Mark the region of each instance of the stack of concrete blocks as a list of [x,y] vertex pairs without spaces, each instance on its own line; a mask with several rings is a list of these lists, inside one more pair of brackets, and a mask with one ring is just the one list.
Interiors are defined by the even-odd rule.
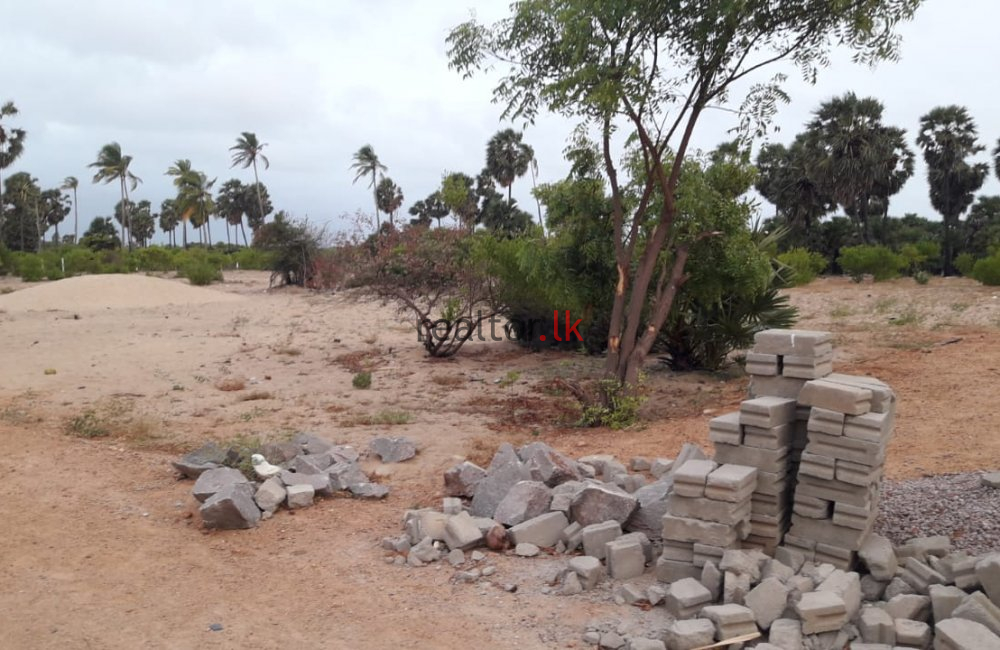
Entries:
[[800,551],[811,561],[829,563],[844,570],[853,566],[856,556],[873,529],[877,515],[884,462],[894,423],[895,395],[886,384],[871,378],[831,374],[824,378],[807,382],[800,392],[799,403],[811,408],[807,428],[807,443],[802,455],[795,488],[791,529],[785,539],[785,545]]
[[711,460],[690,460],[677,468],[673,476],[674,486],[667,503],[667,513],[663,518],[663,552],[657,563],[657,576],[661,581],[672,583],[685,578],[700,578],[705,565],[710,562],[718,566],[726,549],[737,549],[750,532],[751,498],[757,486],[757,468],[735,464],[720,464]]

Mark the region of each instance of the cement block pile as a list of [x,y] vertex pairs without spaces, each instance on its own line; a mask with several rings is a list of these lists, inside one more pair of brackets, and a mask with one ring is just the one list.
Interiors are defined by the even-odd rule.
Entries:
[[[171,463],[183,477],[195,479],[192,494],[201,505],[199,510],[204,527],[218,529],[243,529],[255,527],[263,519],[269,518],[281,507],[296,509],[311,506],[316,497],[328,497],[342,491],[357,498],[380,499],[386,497],[390,488],[371,481],[359,465],[360,454],[351,446],[337,445],[316,435],[300,434],[289,441],[265,444],[261,450],[269,468],[268,476],[250,476],[231,466],[245,464],[241,450],[223,449],[211,442]],[[404,438],[377,438],[371,442],[370,452],[386,462],[397,462],[413,457],[417,450],[412,442]]]

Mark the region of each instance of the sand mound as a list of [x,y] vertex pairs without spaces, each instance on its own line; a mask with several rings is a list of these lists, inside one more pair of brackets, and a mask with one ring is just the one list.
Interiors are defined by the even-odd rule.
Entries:
[[46,283],[0,296],[0,309],[10,312],[23,311],[46,311],[50,310],[83,311],[109,309],[152,308],[170,305],[191,305],[211,303],[246,301],[244,297],[212,289],[193,286],[174,280],[169,280],[142,275],[109,274],[74,277]]

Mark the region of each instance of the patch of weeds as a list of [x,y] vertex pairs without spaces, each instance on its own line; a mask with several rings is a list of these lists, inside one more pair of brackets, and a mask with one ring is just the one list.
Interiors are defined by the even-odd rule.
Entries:
[[197,383],[206,383],[210,380],[206,377],[201,375],[196,375],[193,377]]
[[94,409],[87,409],[80,415],[73,418],[67,423],[66,428],[68,433],[77,437],[88,438],[97,438],[111,436],[111,430],[106,421],[99,416]]
[[57,374],[57,370],[54,368],[47,368],[44,370],[44,374],[48,376],[55,375]]
[[368,389],[371,387],[372,379],[372,375],[370,371],[360,371],[355,374],[352,379],[352,384],[355,389]]
[[225,466],[237,469],[243,473],[246,477],[252,480],[257,480],[251,460],[251,456],[261,452],[264,442],[259,436],[253,435],[241,434],[221,443],[220,446],[227,449],[226,459],[222,462]]
[[171,390],[176,391],[183,391],[186,389],[180,384],[174,384]]
[[239,401],[244,402],[249,401],[268,400],[273,398],[272,392],[261,390],[255,390],[239,397]]
[[923,316],[912,308],[909,308],[900,313],[900,315],[890,321],[894,326],[908,326],[920,324],[923,320]]
[[395,410],[384,410],[371,415],[360,416],[342,423],[343,426],[369,426],[384,425],[388,426],[397,425],[402,425],[410,423],[413,419],[412,415],[408,412]]
[[249,422],[260,416],[265,414],[267,412],[265,410],[259,407],[255,407],[249,411],[240,414],[240,419],[244,422]]
[[377,349],[373,348],[372,349],[342,354],[332,359],[332,362],[339,364],[352,373],[359,373],[363,371],[370,371],[384,364],[384,360],[380,359],[381,351]]
[[830,317],[836,319],[840,319],[849,317],[853,315],[853,309],[843,305],[839,305],[833,308],[830,313]]
[[84,438],[114,437],[124,439],[134,443],[145,444],[157,439],[159,426],[156,420],[140,413],[135,413],[134,401],[128,399],[117,398],[106,401],[86,409],[79,415],[68,420],[64,428],[68,434]]
[[216,388],[221,391],[228,392],[240,391],[246,389],[246,383],[244,379],[236,377],[229,377],[221,380],[216,383]]
[[277,355],[291,356],[299,356],[303,353],[301,349],[289,346],[279,346],[271,348]]
[[885,314],[895,306],[897,302],[897,298],[888,297],[882,298],[876,301],[874,308],[875,313],[880,314]]
[[467,379],[459,375],[432,375],[430,378],[432,382],[440,386],[451,387],[456,387],[461,385],[467,383]]
[[639,387],[634,387],[630,390],[616,379],[605,379],[598,382],[598,389],[604,399],[591,399],[584,408],[581,418],[580,425],[589,427],[600,426],[606,426],[616,430],[625,428],[634,424],[638,417],[639,410],[646,399],[639,391]]
[[962,313],[971,306],[969,303],[957,302],[950,305],[951,310],[957,313]]

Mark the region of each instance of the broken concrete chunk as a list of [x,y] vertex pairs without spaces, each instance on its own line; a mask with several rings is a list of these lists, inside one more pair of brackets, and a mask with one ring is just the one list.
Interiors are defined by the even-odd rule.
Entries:
[[485,470],[467,460],[452,467],[444,473],[445,492],[448,496],[457,497],[473,497],[477,486],[486,474]]
[[368,482],[351,484],[348,488],[353,497],[363,499],[371,499],[375,500],[384,498],[389,495],[390,489],[388,486],[376,483]]
[[564,514],[560,512],[549,512],[522,522],[512,527],[508,532],[513,544],[528,542],[544,548],[554,547],[558,543],[563,532],[570,524]]
[[482,544],[484,540],[484,535],[471,516],[465,512],[449,517],[445,526],[443,536],[445,544],[451,549],[469,550]]
[[586,526],[581,530],[581,538],[585,554],[600,559],[604,559],[606,555],[606,544],[622,536],[622,532],[620,524],[614,520]]
[[707,647],[713,644],[716,630],[713,621],[701,618],[688,620],[677,620],[670,624],[665,633],[664,639],[668,647],[672,650],[691,650],[702,647]]
[[815,591],[803,594],[795,605],[795,610],[803,622],[803,633],[808,635],[840,630],[847,622],[847,610],[843,599],[831,591]]
[[664,599],[664,606],[676,619],[690,618],[700,611],[704,606],[711,603],[711,592],[698,581],[691,578],[686,578],[672,583],[668,586]]
[[541,482],[535,481],[521,481],[513,486],[499,503],[492,518],[507,526],[513,526],[548,512],[552,497],[551,489]]
[[604,567],[599,559],[594,557],[585,555],[572,558],[568,563],[568,567],[579,576],[584,589],[593,589],[606,575]]
[[938,621],[935,627],[936,636],[935,641],[935,650],[1000,650],[1000,637],[993,633],[984,626],[976,622],[954,618]]
[[607,543],[605,552],[608,571],[612,578],[618,580],[626,580],[641,576],[645,572],[646,556],[641,541],[635,538],[629,539],[623,537]]
[[752,610],[757,624],[762,629],[769,629],[773,622],[779,618],[786,609],[789,590],[781,581],[775,578],[769,578],[764,580],[750,591],[744,599],[744,604]]
[[301,508],[311,506],[313,503],[315,492],[314,488],[308,484],[293,484],[286,487],[286,498],[287,506],[291,509]]
[[567,456],[556,451],[544,443],[536,442],[522,447],[518,454],[528,470],[532,480],[541,482],[550,487],[554,487],[568,481],[580,481],[581,475],[576,462]]

